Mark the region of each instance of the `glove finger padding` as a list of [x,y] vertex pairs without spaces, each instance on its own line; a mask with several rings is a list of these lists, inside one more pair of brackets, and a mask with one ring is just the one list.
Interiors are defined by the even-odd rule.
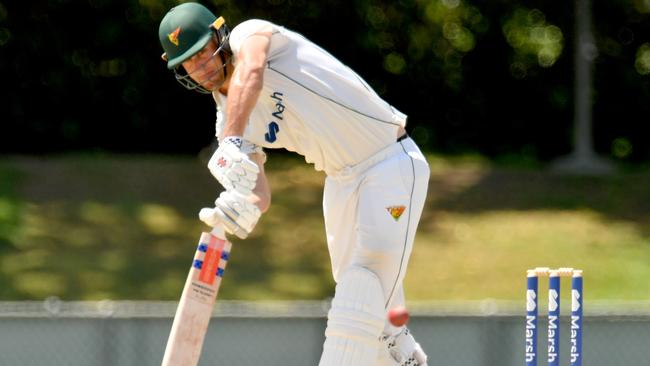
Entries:
[[259,169],[258,165],[248,157],[248,155],[242,152],[239,147],[227,138],[218,148],[212,156],[208,163],[208,167],[213,176],[218,180],[227,191],[234,190],[245,196],[249,196],[255,186]]
[[212,227],[216,227],[218,225],[222,225],[224,229],[227,233],[235,235],[241,239],[245,239],[248,234],[232,220],[219,209],[217,208],[202,208],[199,214],[199,218],[207,225]]
[[223,191],[215,202],[215,208],[203,208],[199,214],[200,219],[209,226],[214,226],[218,224],[223,224],[228,233],[233,234],[242,239],[245,239],[255,226],[261,215],[261,212],[257,206],[249,201],[243,196],[235,192]]

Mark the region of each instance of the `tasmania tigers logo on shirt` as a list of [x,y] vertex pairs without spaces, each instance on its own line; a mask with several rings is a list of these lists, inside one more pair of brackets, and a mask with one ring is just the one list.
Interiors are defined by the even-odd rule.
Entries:
[[386,208],[389,213],[395,220],[397,222],[405,210],[406,207],[404,206],[391,206]]

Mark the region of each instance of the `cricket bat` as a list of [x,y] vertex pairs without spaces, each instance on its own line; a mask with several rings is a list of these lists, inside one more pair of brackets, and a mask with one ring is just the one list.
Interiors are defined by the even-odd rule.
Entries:
[[223,228],[217,227],[210,233],[202,233],[176,312],[162,362],[162,366],[194,366],[198,364],[205,335],[207,331],[216,298],[230,253],[232,244],[226,239]]

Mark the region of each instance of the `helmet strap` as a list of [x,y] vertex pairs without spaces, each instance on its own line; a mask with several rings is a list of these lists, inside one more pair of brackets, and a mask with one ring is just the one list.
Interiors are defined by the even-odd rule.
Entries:
[[225,81],[228,75],[227,67],[227,63],[231,62],[232,56],[230,56],[227,61],[224,55],[224,52],[219,52],[220,56],[223,66],[223,80]]

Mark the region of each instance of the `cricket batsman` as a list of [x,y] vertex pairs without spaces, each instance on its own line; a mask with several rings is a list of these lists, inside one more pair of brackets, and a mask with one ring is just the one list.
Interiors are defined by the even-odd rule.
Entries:
[[197,3],[185,3],[170,9],[160,23],[159,38],[164,51],[163,58],[179,83],[188,89],[212,95],[217,107],[216,132],[219,144],[207,167],[225,189],[216,200],[214,207],[202,209],[199,215],[202,221],[211,226],[222,224],[228,233],[244,238],[252,231],[261,215],[271,204],[271,191],[264,171],[265,149],[285,149],[302,155],[317,170],[326,172],[323,207],[328,246],[336,289],[329,313],[320,366],[426,366],[427,357],[406,326],[396,327],[387,322],[387,310],[404,304],[403,282],[426,195],[430,171],[424,156],[405,130],[407,116],[383,100],[360,76],[329,53],[300,34],[264,20],[252,19],[239,24],[230,31],[222,17],[217,18],[209,9]]

